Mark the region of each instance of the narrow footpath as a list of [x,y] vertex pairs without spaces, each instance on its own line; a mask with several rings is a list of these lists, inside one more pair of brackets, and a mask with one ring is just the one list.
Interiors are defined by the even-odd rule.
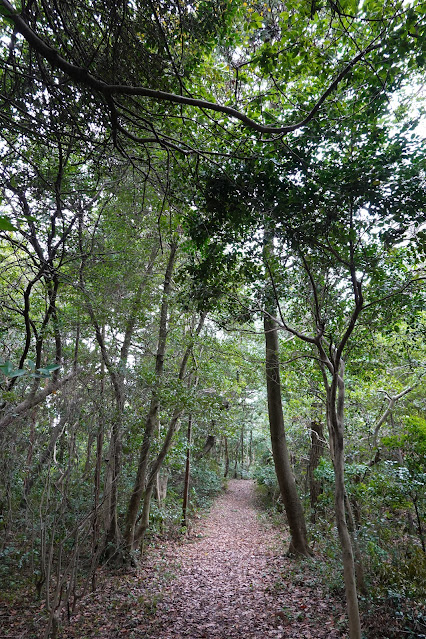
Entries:
[[260,517],[256,507],[254,481],[230,480],[227,492],[216,500],[208,517],[200,522],[187,540],[163,542],[160,547],[148,553],[140,569],[133,574],[121,574],[105,579],[100,578],[97,590],[81,601],[69,624],[62,625],[58,639],[258,639],[347,639],[343,601],[326,593],[317,576],[321,561],[298,561],[285,556],[288,543],[285,531],[272,526],[267,517]]
[[302,583],[301,566],[284,556],[286,547],[279,531],[260,521],[255,504],[254,482],[245,480],[231,480],[227,492],[216,501],[196,541],[170,550],[169,562],[179,564],[178,573],[156,607],[156,613],[145,639],[179,639],[186,637],[193,639],[244,639],[334,638],[346,636],[336,630],[331,601],[324,600],[315,583],[308,578]]

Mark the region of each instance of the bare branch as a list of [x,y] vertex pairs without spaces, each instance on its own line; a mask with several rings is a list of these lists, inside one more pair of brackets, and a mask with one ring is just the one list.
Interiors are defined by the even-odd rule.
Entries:
[[373,448],[377,448],[378,435],[381,427],[389,415],[392,411],[396,402],[407,394],[413,390],[413,386],[408,387],[398,394],[390,397],[388,395],[389,403],[385,411],[376,424],[373,436],[373,440],[372,444]]

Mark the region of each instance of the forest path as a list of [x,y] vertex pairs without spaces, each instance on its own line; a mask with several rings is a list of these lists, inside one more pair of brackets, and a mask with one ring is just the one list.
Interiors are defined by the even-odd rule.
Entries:
[[[145,633],[146,639],[238,639],[297,638],[344,637],[335,628],[334,619],[331,615],[330,603],[312,591],[313,582],[307,577],[304,586],[300,582],[297,563],[285,557],[282,532],[259,520],[255,502],[254,482],[247,480],[230,480],[227,492],[217,499],[201,529],[201,535],[192,543],[170,549],[164,558],[176,567],[177,573],[157,604],[155,615]],[[294,580],[282,571],[292,567],[295,571]]]
[[277,619],[270,609],[273,597],[269,593],[274,581],[273,576],[268,569],[268,560],[277,554],[277,533],[259,523],[254,503],[254,488],[252,480],[230,480],[228,486],[228,491],[216,500],[202,530],[202,536],[193,543],[180,547],[174,557],[180,564],[179,575],[173,582],[168,593],[157,608],[157,617],[160,627],[152,628],[152,636],[164,639],[177,639],[182,637],[220,639],[252,639],[264,637],[282,637],[282,633],[277,627]]
[[183,541],[162,541],[157,548],[149,550],[140,567],[132,574],[120,572],[112,577],[100,570],[97,590],[81,600],[69,624],[63,623],[57,639],[322,639],[345,639],[346,633],[336,627],[345,627],[343,603],[325,593],[316,573],[321,566],[321,560],[296,560],[284,556],[289,541],[284,527],[277,530],[266,516],[261,518],[256,507],[254,482],[247,480],[230,480],[228,490],[215,501],[210,512]]

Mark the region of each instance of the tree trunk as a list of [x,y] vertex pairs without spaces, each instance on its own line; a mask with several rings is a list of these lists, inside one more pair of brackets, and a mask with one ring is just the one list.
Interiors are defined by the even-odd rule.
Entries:
[[311,421],[311,445],[308,469],[308,477],[310,498],[311,514],[311,522],[315,524],[316,514],[316,506],[318,498],[322,491],[322,483],[315,478],[314,473],[318,465],[324,450],[324,439],[323,426],[320,421]]
[[236,446],[235,452],[234,471],[234,479],[237,479],[237,474],[238,458],[240,443],[240,441],[239,440]]
[[116,556],[118,551],[120,536],[117,507],[118,503],[118,483],[121,471],[121,463],[122,443],[121,439],[122,433],[122,409],[118,407],[112,428],[109,455],[110,481],[109,487],[110,491],[109,510],[110,508],[109,519],[109,525],[106,531],[106,541],[104,555],[106,559],[110,559]]
[[358,540],[357,526],[356,525],[352,505],[346,492],[345,495],[345,505],[348,522],[348,528],[351,538],[354,556],[354,561],[357,589],[363,594],[367,594],[367,588],[365,580],[363,560],[362,559],[362,555]]
[[225,461],[224,478],[227,478],[229,471],[229,457],[228,444],[228,440],[226,436],[224,439],[224,449]]
[[345,510],[344,454],[344,404],[345,394],[344,371],[344,363],[341,359],[334,363],[334,371],[332,383],[327,388],[327,417],[332,447],[332,456],[335,475],[335,503],[336,521],[342,553],[343,568],[348,615],[350,639],[361,639],[361,629],[356,582],[356,574],[351,539],[346,519]]
[[418,507],[418,495],[413,495],[412,498],[413,503],[416,515],[417,527],[418,534],[421,544],[423,552],[426,553],[426,547],[425,538],[422,526],[422,521]]
[[169,476],[167,469],[163,472],[160,470],[157,474],[155,480],[155,494],[157,502],[158,509],[160,513],[160,532],[163,533],[164,531],[164,512],[163,508],[165,500],[167,495],[167,491]]
[[272,449],[277,478],[289,525],[291,537],[289,552],[293,554],[306,555],[311,555],[307,540],[307,532],[304,514],[301,502],[297,492],[296,484],[292,471],[286,441],[282,405],[279,365],[279,343],[276,323],[268,316],[264,317],[264,328],[266,344],[266,368],[268,408]]
[[334,440],[334,444],[335,454],[333,463],[335,472],[335,504],[336,520],[340,544],[341,545],[345,587],[349,624],[349,635],[351,639],[361,639],[361,632],[356,583],[354,560],[350,536],[346,522],[344,498],[345,493],[344,480],[343,447],[340,433],[336,433]]
[[[149,516],[152,488],[156,477],[172,444],[174,435],[179,427],[179,423],[183,408],[175,408],[161,449],[156,459],[152,465],[151,471],[145,487],[145,494],[142,515],[142,522],[138,529],[135,531],[137,512],[140,501],[133,500],[129,506],[132,505],[134,517],[132,524],[131,534],[127,538],[128,549],[131,550],[136,548],[139,544],[143,545],[144,536],[149,525]],[[199,336],[203,326],[207,314],[204,311],[199,317],[197,326],[194,331],[196,316],[194,314],[191,330],[191,340],[185,351],[181,361],[178,377],[179,382],[183,381],[185,375],[187,364],[193,348],[193,339]],[[144,487],[144,483],[140,477],[139,491],[142,496]],[[148,460],[148,455],[144,462],[146,471]],[[147,454],[150,452],[148,447]]]
[[[93,593],[96,589],[97,584],[96,573],[96,569],[100,554],[100,531],[101,483],[102,457],[103,449],[104,419],[103,410],[102,410],[96,435],[96,456],[93,483],[94,483],[93,502],[92,538],[91,576],[91,586]],[[101,398],[103,395],[103,379],[101,379]]]
[[[196,459],[197,462],[201,460],[204,457],[209,454],[209,453],[215,445],[216,439],[214,435],[208,435],[206,441],[202,450],[197,456]],[[212,422],[212,426],[214,426],[214,422]]]
[[144,436],[139,456],[138,466],[133,488],[132,494],[129,501],[126,518],[125,535],[125,542],[128,548],[132,550],[136,523],[140,504],[145,486],[145,481],[152,435],[154,432],[158,414],[159,404],[158,398],[155,394],[152,399],[148,415],[145,424]]
[[159,471],[156,478],[155,487],[156,497],[159,509],[162,509],[167,495],[167,491],[169,476],[167,469],[163,472]]
[[184,489],[183,497],[182,516],[182,527],[187,528],[188,526],[188,519],[187,512],[189,501],[190,470],[190,454],[191,446],[192,424],[192,415],[189,415],[188,419],[187,438],[186,466],[185,470]]
[[74,402],[66,407],[59,421],[54,428],[51,435],[49,443],[46,447],[41,455],[36,467],[27,477],[24,483],[24,498],[27,499],[35,482],[38,478],[44,466],[53,454],[58,440],[62,435],[69,420],[76,407]]
[[95,435],[91,430],[88,435],[87,443],[86,448],[86,459],[83,472],[83,477],[87,477],[88,473],[89,474],[91,463],[92,454],[92,450],[93,444],[95,440]]
[[149,525],[149,519],[151,500],[153,489],[157,475],[160,470],[165,458],[171,447],[174,435],[178,429],[182,410],[176,409],[170,421],[167,433],[160,451],[152,466],[151,471],[145,489],[141,521],[140,525],[134,534],[132,545],[133,550],[139,545],[143,547],[144,538]]
[[[145,487],[146,476],[152,437],[157,423],[158,413],[160,404],[157,389],[153,388],[150,406],[146,420],[144,434],[139,456],[137,472],[127,510],[124,537],[126,546],[129,550],[133,548],[135,529],[139,507]],[[158,383],[163,374],[167,337],[167,327],[169,298],[172,286],[172,277],[178,244],[174,243],[171,246],[163,284],[163,293],[160,314],[160,321],[155,370]]]

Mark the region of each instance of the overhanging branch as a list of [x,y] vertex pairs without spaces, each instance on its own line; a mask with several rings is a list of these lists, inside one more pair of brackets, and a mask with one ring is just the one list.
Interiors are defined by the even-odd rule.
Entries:
[[75,376],[75,372],[73,372],[57,382],[51,381],[41,392],[34,394],[30,394],[27,398],[17,405],[8,410],[4,416],[0,420],[0,433],[12,422],[23,415],[30,409],[44,401],[48,396],[56,392],[66,384]]
[[342,80],[353,68],[357,63],[369,53],[380,46],[377,42],[383,36],[383,31],[366,47],[351,60],[336,77],[321,96],[305,118],[293,124],[277,127],[264,125],[257,122],[235,108],[196,98],[166,92],[139,86],[132,86],[117,84],[109,84],[91,74],[87,69],[69,62],[64,58],[51,46],[38,36],[25,20],[15,9],[8,0],[0,0],[0,5],[3,9],[2,13],[12,22],[16,31],[21,34],[31,47],[48,62],[54,69],[59,69],[80,85],[84,85],[101,94],[108,100],[114,95],[121,95],[145,97],[155,100],[187,105],[220,113],[236,119],[249,128],[264,134],[286,134],[306,126],[314,117],[329,96],[338,86]]

